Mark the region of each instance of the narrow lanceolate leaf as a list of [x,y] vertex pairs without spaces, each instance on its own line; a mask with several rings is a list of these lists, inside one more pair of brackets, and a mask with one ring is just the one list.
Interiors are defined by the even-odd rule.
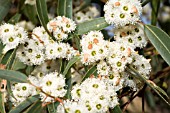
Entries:
[[166,99],[160,94],[164,94],[169,100],[169,98],[166,93],[166,91],[165,93],[162,89],[158,88],[158,86],[154,83],[152,81],[148,80],[138,73],[132,66],[129,66],[126,68],[127,72],[131,73],[132,76],[137,78],[148,85],[160,98],[170,106],[170,103],[166,100],[168,99]]
[[96,71],[97,70],[96,65],[95,65],[91,67],[86,73],[82,80],[83,81],[87,78],[94,74]]
[[41,24],[51,37],[51,34],[49,32],[47,28],[47,24],[49,21],[47,9],[46,1],[44,0],[36,0],[36,7],[39,19],[41,23]]
[[17,71],[9,70],[4,70],[0,69],[0,78],[15,82],[25,83],[29,82],[27,76],[24,74]]
[[17,13],[11,18],[10,19],[8,22],[8,23],[13,24],[17,23],[20,19],[21,18],[21,14]]
[[20,113],[29,106],[35,102],[39,100],[39,95],[36,95],[28,98],[17,106],[10,111],[9,113]]
[[157,23],[157,18],[160,5],[160,0],[152,0],[151,3],[152,8],[152,12],[151,15],[152,13],[151,19],[151,23],[152,25],[156,25]]
[[36,9],[34,5],[27,5],[29,4],[25,5],[23,12],[23,13],[29,20],[35,24],[37,24],[38,20],[37,21],[37,16]]
[[4,100],[4,93],[2,92],[0,92],[0,113],[5,113]]
[[42,113],[42,102],[39,100],[37,101],[27,109],[24,113]]
[[0,0],[0,24],[5,17],[9,11],[11,3],[11,0]]
[[2,42],[0,40],[0,55],[1,57],[4,46]]
[[72,18],[72,0],[58,0],[58,5],[57,12],[58,16],[65,16],[69,18]]
[[64,77],[66,75],[69,70],[72,66],[74,64],[81,59],[79,58],[81,57],[75,56],[77,57],[72,58],[68,63],[63,73]]
[[116,106],[112,109],[110,113],[122,113],[122,112],[119,105]]
[[77,28],[75,33],[79,35],[85,34],[86,33],[90,31],[97,30],[101,30],[110,25],[108,24],[107,23],[104,18],[105,17],[101,17],[99,18],[98,18],[88,21],[81,23],[77,25]]
[[151,42],[163,58],[170,66],[170,42],[169,44],[170,40],[170,37],[162,30],[161,29],[151,25],[145,25],[144,30],[147,36]]

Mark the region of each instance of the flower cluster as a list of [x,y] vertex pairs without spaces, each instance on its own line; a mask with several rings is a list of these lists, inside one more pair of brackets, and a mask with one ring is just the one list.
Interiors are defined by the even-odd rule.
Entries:
[[89,32],[87,35],[83,35],[80,44],[82,47],[81,58],[82,56],[82,63],[87,64],[85,65],[89,64],[94,63],[105,58],[106,57],[108,53],[108,49],[107,44],[108,46],[108,41],[105,41],[103,35],[100,31],[93,31]]
[[48,30],[53,33],[53,35],[56,39],[57,41],[61,41],[65,39],[67,39],[68,35],[68,33],[69,33],[75,30],[76,26],[75,22],[72,20],[66,17],[62,16],[59,16],[55,18],[50,21],[47,25]]
[[8,51],[15,48],[20,44],[24,43],[25,39],[27,39],[27,33],[24,29],[24,28],[14,25],[10,24],[4,24],[0,26],[0,35],[1,33],[0,38],[0,42],[1,40],[4,46],[5,46],[3,50],[4,55],[7,51]]
[[[17,84],[13,84],[12,87],[12,91],[13,95],[10,99],[14,106],[17,106],[18,105],[23,101],[29,97],[37,94],[36,88],[33,86],[27,83],[15,83]],[[37,85],[39,84],[39,81],[33,76],[29,76],[29,78],[30,82],[31,82]]]
[[96,113],[100,112],[102,113],[106,112],[109,108],[109,107],[114,108],[117,104],[118,106],[118,101],[115,90],[110,89],[108,86],[110,84],[107,84],[104,80],[97,78],[89,78],[87,79],[79,85],[78,84],[74,86],[72,92],[71,92],[73,100],[64,102],[64,106],[60,105],[58,109],[58,112],[60,113],[64,113],[64,109],[69,113],[80,112],[82,113],[86,111],[86,113]]
[[[65,83],[65,77],[64,79],[63,75],[57,73],[59,72],[52,72],[54,73],[50,73],[46,75],[40,79],[41,83],[40,81],[40,86],[42,89],[46,94],[42,93],[40,93],[41,99],[44,102],[52,102],[56,101],[53,99],[59,97],[64,97],[67,91],[65,88],[66,84]],[[52,98],[48,96],[49,95],[53,96],[55,98]],[[46,95],[47,93],[48,95]]]
[[121,43],[121,42],[125,43],[129,46],[135,49],[137,47],[142,48],[146,46],[148,38],[147,40],[147,38],[144,32],[144,29],[142,24],[141,23],[137,23],[134,25],[127,25],[125,26],[114,30],[114,38],[116,41]]
[[[30,75],[29,78],[30,82],[34,85],[31,85],[27,83],[17,83],[12,85],[12,89],[13,95],[10,100],[12,101],[14,106],[16,106],[29,97],[38,94],[40,94],[41,100],[43,102],[54,102],[55,100],[55,98],[62,97],[64,97],[67,91],[65,88],[66,84],[65,83],[65,79],[62,74],[58,74],[58,72],[54,72],[47,74],[40,78],[35,77]],[[39,92],[36,88],[37,87],[41,87],[42,91]],[[51,97],[48,96],[51,95]]]
[[23,45],[21,45],[17,51],[17,56],[20,60],[21,61],[28,65],[38,65],[42,64],[45,60],[49,60],[59,58],[63,58],[70,59],[77,54],[77,51],[72,47],[69,44],[65,43],[59,43],[54,41],[48,34],[43,27],[36,27],[35,29],[34,27],[32,34],[32,38],[30,39],[25,40]]
[[[105,41],[101,32],[97,31],[92,31],[82,36],[81,44],[82,48],[81,57],[81,61],[86,65],[96,64],[97,66],[97,72],[100,76],[104,76],[108,77],[113,74],[113,77],[116,77],[115,80],[119,79],[121,81],[120,86],[118,89],[120,89],[125,86],[129,86],[130,87],[134,90],[138,89],[136,84],[138,84],[135,80],[129,79],[130,77],[125,71],[127,65],[131,65],[137,69],[141,75],[142,75],[147,79],[149,78],[149,74],[151,70],[151,65],[150,67],[149,61],[142,56],[136,53],[135,48],[138,47],[142,47],[146,45],[147,41],[143,31],[143,29],[138,26],[132,25],[128,26],[124,27],[126,28],[116,29],[115,32],[115,38],[120,37],[118,38],[122,38],[111,42],[109,41]],[[135,45],[133,46],[129,44],[126,40],[127,36],[132,37],[133,37],[135,42],[135,38],[142,37],[140,38],[144,40],[142,42],[138,41],[138,44],[136,40],[136,47]],[[130,29],[125,29],[128,28]]]
[[110,0],[105,4],[104,8],[105,16],[104,14],[105,18],[105,19],[107,23],[112,24],[116,27],[125,26],[127,24],[135,24],[138,20],[139,22],[140,15],[142,11],[142,9],[141,4],[139,0]]

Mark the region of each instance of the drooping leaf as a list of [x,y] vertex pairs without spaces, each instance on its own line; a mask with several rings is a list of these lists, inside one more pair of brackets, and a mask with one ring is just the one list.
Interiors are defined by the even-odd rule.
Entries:
[[111,113],[122,113],[122,112],[119,105],[115,106],[111,111]]
[[0,91],[0,113],[5,113],[4,101],[4,97],[3,94],[4,96],[3,92]]
[[36,96],[32,96],[28,98],[17,106],[10,111],[9,113],[20,113],[29,106],[35,102],[39,100],[39,95],[34,95]]
[[42,113],[42,108],[43,110],[42,106],[42,102],[39,100],[37,101],[27,109],[24,113]]
[[21,18],[21,14],[17,13],[11,18],[10,19],[8,22],[8,23],[13,24],[17,23],[20,19]]
[[151,25],[145,25],[144,28],[144,30],[147,36],[151,42],[163,58],[170,66],[170,46],[169,41],[170,43],[170,37],[162,30],[161,29]]
[[75,56],[77,57],[72,58],[68,63],[63,73],[64,77],[65,76],[73,64],[74,64],[81,59],[79,58],[81,57]]
[[36,7],[38,15],[39,21],[40,19],[41,24],[50,36],[51,36],[51,34],[48,30],[47,28],[47,24],[49,21],[47,9],[46,1],[44,0],[36,0]]
[[58,6],[57,11],[58,16],[65,16],[69,18],[72,18],[72,0],[58,0],[58,5],[57,8]]
[[90,75],[94,74],[96,71],[97,70],[96,65],[95,65],[91,67],[86,73],[82,80],[83,82],[86,78],[90,77]]
[[27,76],[24,74],[20,72],[11,70],[4,70],[0,69],[0,78],[15,82],[25,83],[29,82]]
[[5,17],[9,11],[11,3],[11,0],[0,0],[0,24]]
[[165,92],[161,92],[163,91],[159,89],[158,91],[157,86],[157,85],[151,81],[149,80],[148,80],[138,73],[133,67],[129,65],[128,67],[127,65],[126,71],[132,75],[134,77],[140,80],[148,85],[161,99],[170,106],[170,103],[166,100],[168,99],[166,99],[160,94],[163,94],[167,96],[167,98],[169,98]]
[[77,25],[77,28],[75,32],[76,34],[81,35],[86,33],[90,31],[96,30],[100,30],[110,25],[105,21],[104,17],[99,17],[101,18],[98,18],[88,21],[81,23]]

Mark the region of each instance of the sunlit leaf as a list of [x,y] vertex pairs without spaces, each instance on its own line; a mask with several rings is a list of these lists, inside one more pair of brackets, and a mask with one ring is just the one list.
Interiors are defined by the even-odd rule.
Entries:
[[145,25],[144,28],[146,34],[149,39],[154,46],[166,62],[170,65],[170,42],[169,44],[170,40],[170,37],[162,30],[161,29],[151,25]]
[[97,30],[101,30],[110,25],[108,24],[107,23],[104,18],[105,17],[101,17],[99,18],[98,18],[88,21],[81,23],[77,25],[77,28],[75,33],[79,35],[81,35],[89,32],[90,31]]

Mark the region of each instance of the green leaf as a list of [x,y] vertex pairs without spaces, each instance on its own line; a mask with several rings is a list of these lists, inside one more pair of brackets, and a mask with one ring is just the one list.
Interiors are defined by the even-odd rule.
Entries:
[[10,111],[9,113],[20,113],[26,108],[35,102],[39,100],[39,95],[34,95],[36,96],[32,96],[28,98],[17,106]]
[[47,9],[46,1],[44,0],[36,0],[36,7],[39,19],[41,23],[41,24],[50,36],[51,36],[51,34],[48,30],[47,28],[47,24],[49,21]]
[[170,106],[170,104],[160,93],[160,92],[165,95],[167,96],[168,95],[164,92],[161,92],[163,91],[159,89],[158,91],[157,86],[157,85],[151,81],[150,80],[146,80],[146,78],[145,78],[136,71],[133,67],[129,65],[128,67],[127,65],[126,71],[130,73],[131,73],[132,76],[139,79],[140,80],[145,83],[156,93],[157,93],[158,96],[166,103]]
[[161,93],[165,96],[167,97],[165,98],[169,98],[166,92],[161,88],[155,84],[151,84],[157,91]]
[[58,16],[65,16],[69,18],[72,18],[72,0],[58,0],[58,5],[57,12]]
[[151,19],[151,23],[152,25],[156,25],[157,23],[157,18],[160,5],[160,0],[152,0],[151,3],[152,8],[152,12],[151,15],[152,13]]
[[26,67],[26,66],[22,61],[21,63],[19,59],[15,59],[13,65],[12,66],[12,70],[16,70],[25,69]]
[[29,4],[25,5],[24,10],[24,15],[31,21],[35,24],[37,24],[37,20],[38,22],[37,17],[36,9],[34,5],[27,5]]
[[28,83],[29,82],[27,76],[24,74],[17,71],[9,70],[4,70],[0,69],[0,78],[15,82],[26,83]]
[[29,75],[31,74],[34,69],[34,66],[27,66],[26,70],[26,74]]
[[17,23],[20,19],[21,18],[21,14],[17,13],[11,18],[10,19],[8,22],[8,23],[13,24]]
[[54,103],[50,103],[52,104],[47,105],[48,111],[50,113],[56,113],[56,109]]
[[0,0],[0,24],[5,17],[9,11],[11,3],[11,0]]
[[144,28],[144,30],[147,36],[151,42],[163,58],[170,66],[170,42],[169,44],[170,40],[170,37],[162,30],[161,29],[151,25],[145,25]]
[[[71,75],[71,71],[70,69],[67,75],[68,76],[66,80],[67,90],[67,92],[65,96],[67,99],[71,99],[71,90],[72,86],[71,82],[72,80]],[[68,77],[69,77],[69,78],[68,79]]]
[[90,31],[97,30],[101,30],[110,25],[105,21],[104,17],[99,17],[101,18],[98,18],[88,21],[81,23],[77,25],[77,28],[75,32],[76,34],[81,35],[89,32]]
[[4,46],[2,42],[0,40],[0,55],[1,57]]
[[73,64],[74,64],[81,59],[79,58],[81,57],[77,57],[77,56],[73,58],[68,62],[68,63],[63,73],[64,77],[65,76]]
[[39,100],[36,102],[27,109],[24,113],[42,113],[42,108],[43,110],[42,106],[42,102]]
[[1,64],[6,65],[6,69],[11,69],[11,67],[14,61],[16,53],[16,48],[12,50],[9,50],[6,54],[1,57],[3,57],[1,61]]
[[95,65],[91,67],[86,73],[82,80],[83,82],[86,78],[90,77],[90,75],[94,74],[96,71],[97,70],[96,65]]
[[146,91],[145,92],[145,96],[147,103],[149,106],[149,107],[154,108],[156,107],[155,100],[153,94],[148,90]]
[[0,91],[0,113],[5,113],[4,100],[4,96],[3,92]]
[[122,113],[122,112],[119,105],[116,106],[112,109],[110,113]]
[[147,0],[143,1],[141,5],[143,6],[141,7],[143,7],[151,1],[152,0]]

